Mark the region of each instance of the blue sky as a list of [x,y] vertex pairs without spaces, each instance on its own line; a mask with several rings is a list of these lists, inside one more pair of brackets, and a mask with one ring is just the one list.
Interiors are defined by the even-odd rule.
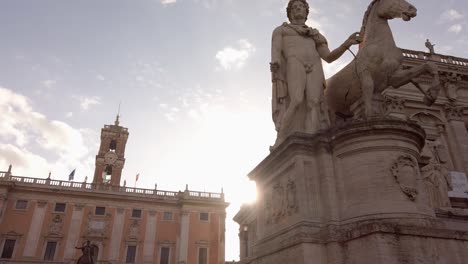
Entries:
[[[140,173],[139,188],[153,188],[155,183],[163,190],[181,190],[188,184],[190,189],[218,192],[223,188],[231,205],[228,209],[226,260],[238,259],[237,227],[231,220],[241,203],[255,199],[254,186],[245,175],[269,153],[268,148],[274,142],[275,134],[270,111],[271,85],[269,69],[271,32],[277,26],[286,21],[285,0],[1,0],[0,5],[0,134],[0,170],[6,170],[9,163],[14,165],[14,174],[45,178],[50,170],[54,179],[66,179],[70,171],[77,167],[76,179],[80,181],[87,175],[91,181],[101,126],[114,122],[118,106],[122,100],[121,124],[130,130],[123,178],[132,186],[136,174]],[[423,50],[426,37],[436,44],[436,52],[461,57],[468,57],[468,2],[464,0],[413,0],[412,4],[418,8],[418,16],[410,22],[396,20],[391,22],[397,45],[403,48]],[[326,36],[331,48],[337,47],[353,32],[358,31],[369,0],[310,0],[311,10],[308,22]],[[352,56],[345,54],[340,60],[325,66],[326,76],[331,75],[350,61]]]

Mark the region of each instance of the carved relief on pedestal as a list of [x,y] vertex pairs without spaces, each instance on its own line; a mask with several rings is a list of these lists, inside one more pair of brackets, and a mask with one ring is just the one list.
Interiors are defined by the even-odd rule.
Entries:
[[51,222],[49,226],[49,234],[58,235],[62,234],[61,233],[62,228],[63,224],[63,221],[60,215],[55,215]]
[[462,80],[460,75],[456,73],[449,73],[444,76],[445,81],[444,86],[445,93],[449,101],[454,102],[457,100],[458,96],[457,92],[460,87],[460,81]]
[[294,181],[290,180],[288,180],[286,194],[286,195],[287,214],[290,215],[291,215],[297,212],[298,208],[297,200],[296,185]]
[[451,104],[446,104],[444,107],[445,112],[446,116],[449,121],[455,120],[456,121],[463,121],[463,117],[464,107]]
[[415,161],[413,161],[412,157],[408,155],[403,155],[398,158],[391,167],[391,172],[394,177],[399,185],[404,194],[408,196],[411,201],[415,201],[418,194],[417,182],[419,177],[419,171]]
[[286,184],[278,182],[273,186],[273,190],[270,192],[266,192],[264,205],[265,211],[265,222],[268,224],[273,223],[277,223],[286,216],[290,216],[297,212],[298,210],[297,194],[296,185],[293,180],[289,179]]
[[421,169],[422,176],[426,190],[429,196],[432,206],[436,208],[445,207],[451,207],[448,195],[449,190],[453,190],[450,174],[449,176],[449,171],[446,165],[449,160],[449,155],[445,146],[438,141],[433,141],[427,140],[422,152],[421,155],[422,164],[424,165]]
[[400,118],[406,120],[407,118],[404,110],[405,106],[405,100],[401,98],[398,98],[387,96],[384,97],[384,102],[383,107],[385,115],[388,116]]

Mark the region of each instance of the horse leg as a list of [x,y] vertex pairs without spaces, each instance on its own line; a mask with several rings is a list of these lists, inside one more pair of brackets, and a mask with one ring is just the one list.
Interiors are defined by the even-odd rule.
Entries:
[[403,69],[401,65],[395,72],[394,72],[390,78],[390,85],[395,88],[398,88],[408,83],[413,79],[423,74],[424,73],[429,73],[433,75],[434,77],[438,79],[438,69],[434,62],[429,62],[418,66],[407,69]]
[[[390,81],[390,85],[395,88],[398,88],[408,83],[414,84],[419,91],[425,96],[424,101],[429,106],[433,104],[437,98],[441,87],[437,66],[433,62],[428,62],[428,63],[415,67],[408,69],[402,69],[401,67],[391,76]],[[434,78],[431,87],[427,90],[422,89],[422,87],[416,82],[413,79],[423,74],[424,73],[428,73],[432,74]]]

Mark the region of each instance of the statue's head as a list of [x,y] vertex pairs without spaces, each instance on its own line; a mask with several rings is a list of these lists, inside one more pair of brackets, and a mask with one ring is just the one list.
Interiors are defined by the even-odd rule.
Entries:
[[293,9],[295,6],[295,4],[301,4],[304,6],[306,13],[306,14],[305,18],[306,20],[309,13],[309,6],[306,0],[290,0],[287,7],[286,12],[287,10],[287,16],[290,21],[292,20],[292,13]]

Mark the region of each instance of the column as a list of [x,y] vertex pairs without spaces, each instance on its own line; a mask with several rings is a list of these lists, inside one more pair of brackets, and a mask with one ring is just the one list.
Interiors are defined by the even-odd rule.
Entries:
[[454,159],[455,166],[457,170],[468,174],[468,155],[465,153],[468,153],[468,135],[463,118],[463,106],[456,106],[447,104],[444,108],[446,116],[448,123],[447,131],[449,136],[448,140],[453,139],[452,146],[455,146],[455,151],[459,154],[451,157]]
[[187,211],[182,211],[181,216],[181,221],[180,242],[178,258],[178,263],[187,263],[188,248],[189,230],[190,213]]
[[37,201],[36,207],[35,207],[33,215],[29,229],[23,254],[23,256],[28,257],[36,257],[36,251],[41,234],[46,209],[47,201]]
[[218,230],[219,233],[218,238],[218,263],[220,263],[220,264],[225,262],[225,225],[226,213],[224,212],[220,213],[219,212],[218,225],[219,229]]
[[117,263],[121,249],[122,236],[123,232],[124,224],[124,216],[125,216],[123,208],[117,208],[117,212],[116,212],[112,229],[112,233],[110,239],[109,260],[113,263]]
[[80,204],[75,204],[74,207],[73,213],[72,213],[70,226],[67,232],[68,236],[66,241],[65,248],[64,259],[67,260],[73,259],[77,250],[76,251],[75,246],[82,246],[77,244],[78,243],[80,234],[83,216],[83,208],[84,206]]
[[157,221],[156,212],[151,210],[148,214],[146,223],[145,234],[144,244],[143,251],[143,259],[144,263],[154,263],[153,259],[154,257],[155,248],[156,232],[156,225]]

